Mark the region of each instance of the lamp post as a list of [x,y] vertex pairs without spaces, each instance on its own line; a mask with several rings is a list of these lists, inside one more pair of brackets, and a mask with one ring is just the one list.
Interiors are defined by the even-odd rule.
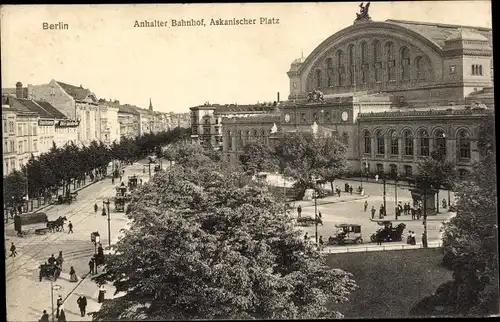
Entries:
[[314,181],[314,198],[315,216],[315,237],[316,245],[318,245],[318,221],[317,202],[317,183],[315,179]]
[[385,217],[386,213],[386,178],[384,173],[380,174],[378,179],[377,177],[376,180],[377,182],[381,175],[381,177],[383,184],[383,200],[384,214]]
[[111,239],[110,222],[110,214],[109,205],[110,203],[109,199],[107,201],[103,201],[103,208],[105,205],[107,209],[107,213],[108,219],[107,217],[108,223],[108,246],[111,246]]
[[399,173],[397,172],[396,171],[395,178],[395,218],[397,221],[398,217],[398,212],[397,210],[398,206],[397,193],[398,181],[399,177]]
[[52,316],[52,322],[55,322],[54,309],[54,298],[53,291],[56,290],[58,290],[62,287],[59,285],[53,285],[53,281],[54,281],[56,277],[55,276],[55,272],[54,275],[50,277],[51,296],[51,300]]

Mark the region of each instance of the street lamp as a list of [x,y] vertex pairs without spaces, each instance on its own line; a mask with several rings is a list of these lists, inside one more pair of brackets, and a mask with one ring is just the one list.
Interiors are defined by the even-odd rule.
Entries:
[[60,287],[62,286],[55,284],[57,285],[53,285],[53,281],[56,279],[55,274],[56,274],[54,271],[54,275],[50,277],[51,296],[51,300],[52,316],[52,322],[55,322],[54,309],[54,298],[53,291],[56,290],[56,291],[62,288]]
[[314,198],[315,216],[315,240],[317,246],[318,244],[318,220],[317,201],[317,180],[314,180]]
[[398,213],[397,208],[398,208],[397,191],[399,177],[399,173],[397,171],[395,174],[395,218],[397,221],[398,217]]
[[384,173],[382,173],[382,174],[377,176],[376,179],[377,183],[380,177],[381,175],[381,177],[383,184],[383,198],[384,216],[386,215],[386,178]]
[[107,201],[103,201],[103,208],[105,205],[107,209],[108,221],[108,245],[111,246],[111,239],[110,222],[110,212],[109,207],[110,203],[109,198]]

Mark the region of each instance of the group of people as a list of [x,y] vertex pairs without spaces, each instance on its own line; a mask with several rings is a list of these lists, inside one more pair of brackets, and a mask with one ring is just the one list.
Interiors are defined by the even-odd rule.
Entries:
[[[323,250],[325,246],[324,243],[323,237],[320,234],[318,241],[318,246],[319,250]],[[304,236],[304,239],[306,242],[310,240],[310,238],[307,232],[306,232]]]
[[[56,302],[57,307],[56,312],[56,317],[58,322],[66,322],[66,318],[65,313],[63,306],[63,300],[62,295],[59,295]],[[77,305],[79,306],[81,317],[84,317],[86,313],[87,300],[85,296],[81,295],[77,300]],[[49,315],[45,309],[39,321],[40,322],[49,322]]]
[[[384,206],[382,205],[380,205],[379,212],[379,219],[383,219],[386,214],[386,211]],[[371,219],[375,219],[376,212],[377,212],[376,208],[372,205],[372,207],[370,211],[371,213]],[[366,212],[368,207],[368,203],[369,202],[365,201],[364,206],[364,211]]]

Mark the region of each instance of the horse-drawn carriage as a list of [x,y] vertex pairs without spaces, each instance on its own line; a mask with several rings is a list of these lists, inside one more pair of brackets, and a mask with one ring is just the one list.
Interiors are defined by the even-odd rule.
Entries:
[[52,232],[55,232],[64,231],[64,225],[67,220],[66,216],[59,216],[56,220],[52,221],[47,221],[47,229]]
[[50,264],[47,263],[40,265],[39,280],[40,282],[44,278],[49,279],[53,279],[53,281],[56,281],[59,277],[62,270],[60,266],[56,264]]
[[310,226],[316,224],[316,223],[321,224],[322,222],[323,221],[319,218],[316,218],[316,219],[311,216],[302,216],[298,218],[297,219],[297,225],[300,226]]
[[114,201],[115,205],[115,211],[120,212],[125,212],[125,206],[128,200],[128,198],[124,196],[116,196]]
[[26,235],[27,231],[33,231],[37,234],[46,234],[48,230],[47,223],[49,222],[46,213],[33,213],[29,214],[15,215],[14,218],[14,228],[17,232],[18,236],[22,236]]
[[404,230],[406,226],[403,222],[394,227],[393,226],[391,221],[378,221],[377,224],[384,227],[377,230],[377,232],[371,235],[371,241],[373,242],[382,241],[387,242],[398,241],[402,241],[402,237]]
[[76,201],[78,196],[78,192],[71,192],[73,193],[68,193],[65,195],[59,195],[57,200],[57,204],[62,204],[66,203],[71,204],[71,202]]
[[328,240],[328,245],[342,245],[352,243],[358,244],[363,243],[363,239],[361,235],[361,226],[357,224],[341,224],[339,225],[335,225],[337,231],[334,236],[330,236]]
[[134,176],[129,176],[128,180],[128,184],[129,190],[135,190],[137,188],[138,184],[138,179],[136,175],[132,175]]

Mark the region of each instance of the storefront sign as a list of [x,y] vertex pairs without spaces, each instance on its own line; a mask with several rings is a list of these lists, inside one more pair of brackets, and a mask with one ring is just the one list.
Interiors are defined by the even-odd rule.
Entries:
[[38,122],[38,126],[54,126],[55,122],[55,120],[51,119],[39,119]]
[[79,120],[62,120],[57,123],[58,128],[59,127],[78,127],[79,125]]

